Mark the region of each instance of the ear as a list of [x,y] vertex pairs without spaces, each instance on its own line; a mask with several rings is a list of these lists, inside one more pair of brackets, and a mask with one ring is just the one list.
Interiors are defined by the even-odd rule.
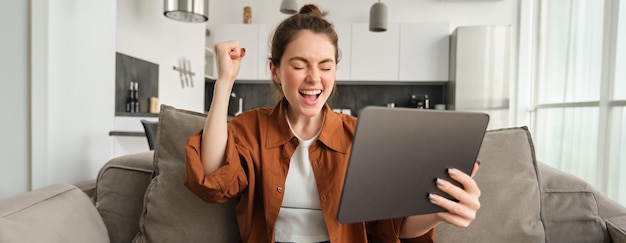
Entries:
[[270,60],[269,63],[269,67],[271,72],[271,76],[273,81],[274,82],[279,85],[281,84],[281,82],[280,78],[278,74],[279,72],[279,68],[274,65]]

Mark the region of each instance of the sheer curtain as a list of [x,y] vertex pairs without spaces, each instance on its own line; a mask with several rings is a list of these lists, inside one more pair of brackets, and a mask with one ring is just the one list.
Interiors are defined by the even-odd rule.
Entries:
[[626,56],[625,52],[626,46],[625,26],[626,10],[625,3],[619,4],[619,0],[539,0],[536,51],[534,62],[535,77],[534,86],[533,134],[535,138],[537,159],[582,178],[622,204],[626,206],[626,188],[619,185],[626,185],[626,115],[625,108],[626,102]]

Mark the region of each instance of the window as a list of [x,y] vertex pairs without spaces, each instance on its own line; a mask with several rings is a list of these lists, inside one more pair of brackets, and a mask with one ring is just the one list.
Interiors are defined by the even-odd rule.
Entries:
[[532,113],[533,129],[538,160],[582,178],[620,203],[626,206],[626,190],[618,185],[626,185],[626,118],[626,4],[619,5],[619,1],[565,0],[538,0],[539,5],[536,53],[533,66],[535,70],[533,98],[535,108]]

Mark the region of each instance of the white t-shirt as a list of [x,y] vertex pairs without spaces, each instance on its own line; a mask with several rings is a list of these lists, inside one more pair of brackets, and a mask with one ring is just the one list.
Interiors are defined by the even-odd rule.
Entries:
[[275,226],[275,241],[280,242],[317,242],[328,241],[329,237],[321,209],[317,187],[309,156],[309,149],[312,144],[317,138],[319,134],[308,140],[302,140],[299,138],[299,144],[296,149],[290,160],[290,164],[285,184],[284,197]]

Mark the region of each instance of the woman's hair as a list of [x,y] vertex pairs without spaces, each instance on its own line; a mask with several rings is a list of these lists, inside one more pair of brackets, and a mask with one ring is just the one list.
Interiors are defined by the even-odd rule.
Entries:
[[[291,16],[280,23],[275,30],[271,42],[271,55],[269,59],[275,67],[280,67],[280,62],[284,54],[287,45],[294,40],[299,32],[304,30],[308,30],[314,33],[326,34],[335,48],[335,60],[337,65],[339,61],[338,37],[333,25],[324,18],[326,13],[322,13],[316,5],[312,4],[307,4],[302,7],[297,14]],[[278,89],[276,95],[276,99],[279,100],[283,97],[282,91],[275,82],[273,82]]]

